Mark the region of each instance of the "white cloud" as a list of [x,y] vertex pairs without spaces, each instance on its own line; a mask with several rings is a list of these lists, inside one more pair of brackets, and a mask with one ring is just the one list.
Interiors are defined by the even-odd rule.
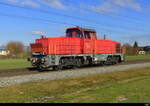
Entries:
[[97,6],[89,6],[89,8],[93,11],[100,13],[114,13],[118,12],[118,11],[115,6],[114,6],[109,3],[104,3],[104,4]]
[[50,6],[51,7],[59,9],[65,9],[67,7],[59,0],[38,0],[41,2]]
[[6,0],[7,2],[14,3],[18,3],[18,0]]
[[22,1],[21,4],[24,5],[34,7],[39,7],[41,6],[37,3],[30,0],[25,0],[27,1]]
[[38,31],[40,30],[36,31],[34,31],[33,30],[32,35],[44,35],[46,34],[42,31]]
[[140,5],[137,1],[138,0],[106,0],[107,2],[112,4],[113,5],[114,5],[122,7],[126,7],[131,8],[137,10],[141,10],[142,9]]
[[23,6],[28,6],[36,8],[43,6],[39,3],[44,3],[42,4],[47,5],[53,8],[59,9],[63,10],[66,9],[66,4],[65,6],[63,2],[60,1],[62,0],[3,0],[6,1],[8,3],[15,4]]
[[35,2],[34,2],[31,0],[6,0],[6,2],[19,5],[26,6],[35,7],[36,8],[41,6],[37,3]]
[[[138,11],[142,10],[142,8],[138,2],[136,1],[138,0],[102,0],[102,3],[97,6],[87,5],[84,6],[84,7],[96,12],[101,13],[114,13],[119,12],[119,9],[122,8],[130,8],[135,10]],[[91,1],[95,1],[97,0],[93,0]]]
[[37,7],[41,7],[41,4],[39,3],[42,3],[49,6],[53,8],[60,9],[62,10],[66,8],[66,4],[65,6],[61,1],[62,0],[36,0],[38,1],[32,0],[5,0],[6,2],[14,4],[26,6],[35,7],[36,8]]
[[[120,10],[120,8],[129,8],[137,11],[141,11],[142,9],[142,8],[138,2],[137,0],[100,0],[98,1],[101,1],[100,4],[96,5],[96,6],[89,4],[84,3],[82,6],[82,4],[78,5],[82,8],[88,9],[98,13],[118,13]],[[39,3],[42,3],[51,7],[54,8],[62,10],[68,9],[66,10],[72,10],[73,7],[76,7],[74,6],[69,6],[65,4],[60,0],[35,0],[37,1],[33,0],[6,0],[7,2],[16,4],[21,5],[34,7],[37,8],[35,7],[39,7],[43,6]],[[90,0],[97,3],[98,0],[94,0]],[[82,12],[87,12],[85,11],[81,9],[79,10]],[[66,1],[67,3],[67,0]]]

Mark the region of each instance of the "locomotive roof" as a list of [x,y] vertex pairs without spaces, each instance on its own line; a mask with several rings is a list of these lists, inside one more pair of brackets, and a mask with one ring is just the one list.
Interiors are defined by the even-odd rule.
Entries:
[[68,28],[67,30],[79,28],[80,30],[85,31],[92,32],[96,33],[96,30],[95,29],[83,28],[78,26],[76,27]]
[[79,28],[84,31],[92,32],[96,33],[96,30],[94,29],[83,28]]

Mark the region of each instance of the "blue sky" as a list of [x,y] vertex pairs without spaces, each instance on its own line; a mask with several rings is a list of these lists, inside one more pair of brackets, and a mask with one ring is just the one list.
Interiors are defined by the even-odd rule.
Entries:
[[138,41],[140,46],[150,45],[150,2],[147,0],[0,0],[0,24],[1,22],[0,29],[1,34],[0,37],[0,46],[5,44],[10,41],[20,41],[27,45],[30,43],[34,42],[34,40],[40,36],[38,34],[44,33],[43,34],[48,37],[57,36],[65,36],[65,28],[72,27],[76,25],[83,27],[92,28],[97,31],[97,35],[101,40],[104,34],[109,35],[109,39],[122,42],[127,42],[133,44],[134,41]]

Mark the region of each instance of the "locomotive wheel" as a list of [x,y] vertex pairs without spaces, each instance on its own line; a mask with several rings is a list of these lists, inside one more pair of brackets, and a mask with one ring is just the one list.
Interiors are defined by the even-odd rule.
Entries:
[[81,60],[82,59],[75,59],[75,64],[73,66],[74,70],[76,68],[80,68],[82,63]]
[[107,65],[106,64],[105,60],[104,62],[103,60],[100,64],[103,66]]
[[57,70],[62,70],[64,68],[62,67],[64,66],[60,65],[56,67],[59,69]]
[[118,64],[119,62],[119,57],[115,57],[115,64]]
[[119,62],[119,57],[114,57],[112,63],[113,64],[118,64]]
[[62,70],[63,68],[60,64],[59,66],[55,66],[54,65],[53,70],[58,71],[58,70]]
[[89,61],[89,66],[92,66],[93,65],[92,60],[91,58]]
[[63,68],[62,64],[63,60],[62,58],[59,62],[59,65],[53,67],[53,70],[62,70]]
[[56,71],[57,71],[57,66],[53,66],[53,70]]
[[118,57],[112,57],[112,65],[117,64],[117,60],[115,59]]
[[113,64],[112,59],[111,57],[108,57],[106,63],[108,65],[112,65]]
[[116,62],[119,63],[120,58],[118,57],[116,57]]
[[76,59],[76,64],[77,68],[81,67],[82,62],[81,59]]

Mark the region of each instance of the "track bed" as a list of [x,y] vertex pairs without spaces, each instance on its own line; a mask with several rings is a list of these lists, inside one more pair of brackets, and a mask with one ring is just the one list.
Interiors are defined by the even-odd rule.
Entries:
[[[52,70],[47,70],[43,71],[31,68],[23,68],[21,69],[14,69],[4,70],[0,70],[0,77],[9,77],[16,76],[27,75],[36,74],[50,72],[57,72]],[[115,65],[116,66],[121,65],[132,64],[141,63],[145,63],[150,62],[150,58],[149,60],[140,60],[126,61],[122,63],[118,64]],[[84,66],[78,69],[84,69],[85,70],[86,69],[100,67],[109,67],[114,65],[107,65],[105,66],[97,65],[93,65],[95,66]],[[60,71],[66,71],[70,69],[64,69]],[[75,70],[79,70],[77,69],[72,69]]]

